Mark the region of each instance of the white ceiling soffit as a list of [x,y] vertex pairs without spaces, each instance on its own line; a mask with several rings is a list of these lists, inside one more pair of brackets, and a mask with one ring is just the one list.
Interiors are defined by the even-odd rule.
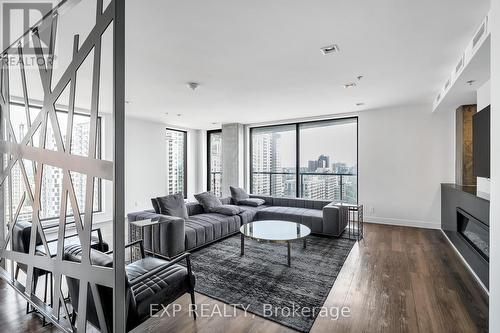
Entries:
[[467,46],[457,61],[443,87],[434,100],[433,111],[446,110],[455,110],[458,106],[466,104],[476,104],[476,90],[481,86],[490,78],[490,54],[491,42],[489,24],[489,14],[483,20]]

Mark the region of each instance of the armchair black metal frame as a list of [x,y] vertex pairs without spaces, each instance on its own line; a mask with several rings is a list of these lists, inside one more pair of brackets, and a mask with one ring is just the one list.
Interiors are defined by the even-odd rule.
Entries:
[[[163,258],[153,257],[159,260],[165,261],[165,263],[158,266],[153,269],[130,280],[129,279],[126,287],[132,289],[131,286],[133,286],[159,274],[163,271],[175,265],[179,265],[181,261],[186,260],[187,278],[189,282],[189,285],[187,289],[191,299],[190,309],[192,310],[193,318],[196,319],[195,303],[194,280],[194,276],[192,270],[190,258],[190,253],[186,252],[172,260],[167,260]],[[125,245],[125,249],[135,246],[140,246],[141,259],[134,262],[138,262],[147,258],[142,239],[140,239]],[[136,322],[129,322],[129,318],[126,318],[127,324],[127,330],[133,329],[151,317],[148,316],[148,318],[142,320],[140,319]],[[72,300],[70,295],[70,301],[73,307],[71,322],[74,328],[77,316],[77,311],[75,311],[76,300]],[[108,255],[112,254],[113,250],[108,251],[102,254]],[[132,316],[135,315],[128,312],[126,316]],[[132,298],[136,296],[132,290]],[[95,326],[91,319],[86,318]],[[164,305],[171,303],[171,301],[165,303]],[[132,264],[131,262],[127,267]],[[87,315],[89,312],[87,309]]]

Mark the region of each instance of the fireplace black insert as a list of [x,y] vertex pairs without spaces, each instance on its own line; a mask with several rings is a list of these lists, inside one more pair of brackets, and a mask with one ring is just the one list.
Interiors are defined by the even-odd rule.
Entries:
[[471,215],[460,208],[457,208],[457,228],[459,235],[465,239],[485,260],[489,262],[489,226],[479,220]]

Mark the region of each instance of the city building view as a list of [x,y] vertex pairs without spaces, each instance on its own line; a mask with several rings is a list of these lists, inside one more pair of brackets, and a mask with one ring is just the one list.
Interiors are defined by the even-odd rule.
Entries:
[[[18,219],[27,221],[32,219],[32,203],[26,190],[26,181],[30,184],[32,193],[34,194],[35,175],[36,167],[34,163],[23,162],[23,168],[18,160],[13,167],[11,180],[8,185],[12,187],[12,203],[5,197],[5,203],[8,208],[6,213],[7,217],[14,216],[19,208]],[[40,220],[47,220],[54,219],[59,217],[62,194],[63,174],[61,169],[50,166],[44,166],[42,174],[42,183],[40,197],[41,210],[40,215]],[[71,146],[70,150],[73,155],[87,156],[89,147],[90,117],[82,114],[74,114],[73,129],[71,136]],[[22,141],[27,132],[27,122],[24,111],[24,107],[16,104],[11,104],[11,110],[14,135],[18,141]],[[76,199],[80,213],[84,214],[85,206],[86,183],[87,179],[85,175],[70,171]],[[102,187],[100,181],[95,181],[93,212],[97,212],[101,210]],[[56,140],[52,126],[46,126],[46,149],[57,150]],[[57,114],[60,128],[65,129],[67,124],[67,113],[59,110]],[[101,128],[99,119],[97,143],[101,142]],[[38,131],[34,136],[34,146],[39,146]],[[67,211],[68,216],[74,215],[69,204]],[[66,143],[66,134],[62,134],[62,142]],[[8,165],[8,161],[4,160],[4,165]],[[100,149],[97,157],[100,158]]]
[[166,138],[167,154],[168,158],[167,163],[167,172],[168,176],[167,183],[167,194],[185,193],[185,148],[186,132],[170,129],[166,129]]
[[[320,122],[298,126],[294,125],[284,125],[253,129],[251,134],[252,150],[252,170],[251,174],[252,188],[252,193],[256,194],[287,197],[298,197],[313,199],[329,200],[357,204],[357,119],[339,122]],[[348,136],[350,144],[346,145],[343,140]],[[297,170],[297,164],[298,160],[302,162]],[[314,129],[314,135],[309,131]]]
[[213,132],[209,132],[208,137],[209,143],[209,165],[210,169],[209,174],[208,189],[212,191],[216,196],[221,197],[222,195],[222,131],[215,131]]

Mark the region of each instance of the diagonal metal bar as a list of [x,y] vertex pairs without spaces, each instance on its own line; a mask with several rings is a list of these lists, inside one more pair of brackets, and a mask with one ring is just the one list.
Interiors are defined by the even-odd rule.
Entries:
[[52,14],[51,28],[49,45],[48,56],[48,60],[52,63],[47,66],[47,70],[48,80],[51,87],[52,81],[53,69],[53,65],[54,53],[56,38],[58,19],[58,13],[56,12]]
[[[91,99],[90,122],[89,142],[88,153],[88,158],[95,158],[96,154],[97,130],[98,125],[99,99],[100,77],[101,55],[101,34],[95,39],[93,66],[92,89]],[[90,262],[90,242],[93,216],[94,186],[94,178],[91,174],[87,174],[85,200],[85,213],[84,217],[85,221],[84,226],[84,239],[82,242],[83,251],[82,258],[82,262]],[[96,15],[96,22],[102,14],[102,0],[97,0]]]
[[[21,81],[23,93],[23,97],[25,108],[26,119],[27,123],[27,127],[29,128],[32,126],[31,122],[31,118],[29,106],[29,97],[27,89],[26,73],[25,69],[24,62],[23,52],[21,44],[19,44],[18,49],[19,59],[19,63],[21,75]],[[36,162],[32,160],[33,173],[36,173]],[[34,144],[33,140],[30,140],[32,147]],[[20,140],[22,140],[21,137]]]
[[[25,190],[28,194],[28,198],[31,203],[34,199],[30,183],[29,182],[24,162],[22,158],[17,158],[25,186]],[[9,120],[8,119],[7,124],[8,130],[10,133],[13,142],[16,143],[17,139],[15,137],[14,132],[11,121]]]
[[107,333],[107,327],[104,313],[100,295],[97,287],[95,283],[90,282],[91,290],[92,291],[95,308],[98,318],[100,329],[102,333]]
[[[88,286],[89,282],[88,281],[84,279],[80,279],[79,284],[79,292],[78,309],[77,326],[77,330],[80,332],[86,332],[86,327],[87,315],[86,317],[87,310]],[[83,260],[82,263],[83,265]]]
[[113,20],[115,1],[113,0],[108,6],[101,16],[99,16],[93,29],[91,30],[86,39],[79,49],[76,56],[62,75],[58,83],[53,89],[51,100],[53,102],[58,99],[61,94],[73,75],[75,68],[82,64],[84,60],[94,47],[95,40],[99,39],[109,25]]

